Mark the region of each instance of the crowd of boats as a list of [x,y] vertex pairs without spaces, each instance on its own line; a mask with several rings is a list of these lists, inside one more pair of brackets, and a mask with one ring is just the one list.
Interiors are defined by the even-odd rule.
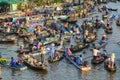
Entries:
[[[102,12],[102,20],[95,16],[95,17],[84,18],[84,19],[81,25],[77,24],[78,18],[78,14],[76,9],[74,5],[67,5],[64,7],[69,9],[67,10],[60,10],[65,12],[63,13],[64,12],[57,14],[53,15],[49,15],[47,12],[36,15],[33,16],[28,18],[28,16],[23,18],[9,18],[5,19],[1,19],[0,26],[0,35],[1,33],[0,39],[0,43],[17,43],[20,41],[18,40],[23,40],[23,43],[16,52],[20,55],[20,59],[15,60],[12,56],[11,58],[11,62],[6,59],[1,57],[0,62],[1,66],[8,66],[9,64],[10,68],[11,68],[19,70],[23,70],[27,69],[27,66],[32,69],[43,70],[47,70],[46,56],[50,55],[47,59],[48,62],[55,62],[59,61],[64,57],[67,59],[74,65],[79,69],[83,71],[88,71],[92,69],[89,65],[87,60],[82,60],[82,55],[76,56],[73,54],[76,52],[82,51],[84,49],[90,46],[90,50],[92,50],[93,55],[93,59],[90,61],[94,64],[98,64],[102,62],[106,63],[105,64],[105,68],[109,71],[116,71],[115,59],[115,55],[114,53],[109,56],[107,54],[105,49],[102,53],[98,50],[103,47],[109,43],[109,40],[106,35],[101,36],[101,41],[100,39],[97,43],[93,42],[97,39],[97,33],[98,29],[103,28],[103,29],[106,33],[107,34],[112,34],[113,27],[111,26],[112,22],[114,20],[114,15],[108,16],[109,12],[110,9],[105,8],[105,6],[98,8],[98,12]],[[93,13],[94,16],[94,10],[96,6],[91,5],[90,3],[85,3],[89,5],[86,9],[86,12]],[[119,17],[116,21],[116,25],[120,26],[120,19]],[[12,22],[10,19],[14,20]],[[88,16],[84,16],[82,17],[86,17]]]

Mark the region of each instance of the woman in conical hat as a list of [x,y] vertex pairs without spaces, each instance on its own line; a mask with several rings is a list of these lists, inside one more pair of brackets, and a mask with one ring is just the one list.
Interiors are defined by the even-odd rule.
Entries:
[[115,53],[112,53],[110,59],[111,57],[111,63],[112,61],[111,67],[113,68],[114,67],[115,57]]

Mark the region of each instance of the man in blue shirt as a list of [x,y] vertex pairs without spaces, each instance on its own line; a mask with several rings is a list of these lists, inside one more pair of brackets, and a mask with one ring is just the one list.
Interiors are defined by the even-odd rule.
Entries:
[[82,56],[81,54],[78,58],[78,65],[81,66],[82,66]]

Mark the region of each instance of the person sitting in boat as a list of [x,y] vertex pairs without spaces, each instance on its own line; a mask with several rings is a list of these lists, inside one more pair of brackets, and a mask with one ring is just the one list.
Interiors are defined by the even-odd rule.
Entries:
[[103,35],[101,41],[101,42],[105,43],[106,41],[106,35]]
[[65,54],[69,56],[72,56],[72,53],[70,49],[68,48],[65,49]]
[[18,66],[22,66],[22,62],[23,63],[21,59],[18,59],[16,63]]
[[84,35],[84,39],[86,39],[89,33],[89,32],[86,28]]
[[72,56],[72,52],[71,52],[70,48],[67,48],[67,50],[68,56]]
[[54,58],[55,59],[59,59],[60,58],[59,51],[58,53],[55,49]]
[[29,42],[29,38],[27,36],[23,38],[23,41],[24,43]]
[[112,53],[110,58],[111,60],[111,68],[113,68],[115,63],[115,53]]
[[109,57],[106,61],[108,67],[110,68],[111,66],[111,62]]
[[37,48],[37,50],[39,50],[42,44],[43,43],[38,42],[36,46]]
[[83,61],[82,60],[82,55],[80,55],[77,60],[78,65],[81,66],[82,66]]
[[16,60],[12,57],[11,56],[11,60],[10,64],[12,67],[16,66]]
[[55,44],[53,42],[50,47],[50,58],[53,59],[54,58],[55,48]]
[[35,45],[32,47],[32,52],[34,52],[37,48]]
[[23,53],[22,59],[26,59],[30,58],[30,55],[28,54]]
[[21,45],[20,48],[20,52],[23,52],[24,50],[24,45]]
[[82,67],[88,67],[88,62],[87,61],[83,61]]
[[93,50],[93,59],[96,59],[100,57],[100,54],[101,52],[95,48]]

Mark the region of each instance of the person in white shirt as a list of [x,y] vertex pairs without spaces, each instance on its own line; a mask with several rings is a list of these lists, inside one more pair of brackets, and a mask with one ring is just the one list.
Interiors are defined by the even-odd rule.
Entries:
[[99,53],[102,53],[100,51],[95,48],[93,50],[93,58],[96,59]]

